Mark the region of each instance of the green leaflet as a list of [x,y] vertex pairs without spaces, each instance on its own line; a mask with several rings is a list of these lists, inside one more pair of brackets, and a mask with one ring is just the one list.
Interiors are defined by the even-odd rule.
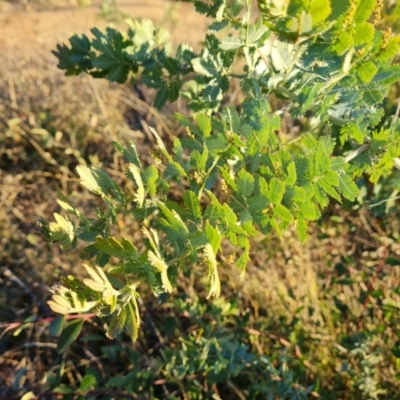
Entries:
[[300,216],[297,220],[296,227],[296,231],[301,242],[304,243],[307,239],[308,236],[307,231],[307,225],[305,219],[301,217]]
[[122,238],[121,243],[115,238],[111,236],[105,239],[100,236],[97,236],[95,245],[98,250],[106,254],[120,258],[131,258],[136,259],[138,258],[138,254],[137,250],[133,244],[126,238]]
[[269,197],[273,204],[276,205],[281,203],[283,196],[285,192],[285,184],[277,179],[273,178],[270,183],[269,186]]
[[252,193],[254,188],[254,177],[248,172],[243,169],[242,169],[238,172],[238,176],[236,180],[239,193],[243,196],[247,198],[247,197],[251,196]]
[[362,0],[364,1],[359,1],[358,4],[354,18],[355,22],[360,23],[362,23],[368,20],[376,5],[376,0]]
[[191,191],[186,191],[184,195],[184,202],[187,212],[187,218],[197,224],[200,223],[200,222],[202,218],[202,214],[201,210],[200,203],[195,193]]
[[370,62],[361,63],[356,69],[356,71],[359,77],[363,82],[368,83],[371,81],[378,71],[377,67],[374,63],[370,61]]
[[285,184],[289,186],[293,186],[296,183],[297,179],[296,166],[294,162],[291,162],[288,167],[287,170],[287,177],[285,181]]
[[342,196],[351,201],[355,199],[358,195],[359,190],[357,186],[351,179],[347,174],[339,174],[339,184],[338,189]]
[[326,20],[330,15],[332,11],[331,2],[330,0],[312,0],[308,1],[304,2],[305,7],[311,15],[314,23],[317,24]]
[[211,132],[211,123],[209,117],[208,117],[204,114],[197,114],[195,118],[197,125],[199,129],[203,136],[204,137],[209,137]]
[[218,251],[220,247],[222,237],[218,229],[218,228],[211,226],[208,222],[205,226],[204,231],[206,235],[213,250],[213,251],[215,255]]
[[244,277],[245,269],[247,265],[250,260],[250,254],[249,256],[250,248],[250,243],[248,239],[245,239],[245,240],[242,253],[239,257],[236,262],[236,267],[241,271],[241,275],[242,279]]

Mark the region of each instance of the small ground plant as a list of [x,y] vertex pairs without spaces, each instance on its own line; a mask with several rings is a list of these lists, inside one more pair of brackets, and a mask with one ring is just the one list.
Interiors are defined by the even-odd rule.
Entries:
[[[283,2],[278,6],[272,1],[214,0],[192,2],[197,11],[212,19],[200,53],[182,43],[173,54],[166,31],[155,28],[151,21],[129,21],[129,30],[125,34],[109,26],[104,32],[92,29],[93,38],[77,34],[55,51],[60,67],[69,75],[85,73],[117,83],[138,80],[157,91],[153,105],[160,109],[167,101],[174,102],[180,97],[186,100],[192,116],[176,115],[177,120],[185,127],[185,136],[174,138],[171,150],[155,130],[151,129],[157,146],[152,152],[152,162],[144,164],[133,143],[126,146],[114,142],[115,147],[126,159],[126,184],[120,186],[101,168],[80,165],[77,170],[83,186],[104,200],[104,207],[96,209],[94,216],[85,215],[65,198],[58,200],[65,214],[55,214],[55,222],[42,222],[42,231],[47,240],[60,243],[64,250],[74,249],[80,240],[86,244],[81,253],[89,279],[66,277],[54,288],[50,308],[62,314],[92,311],[101,316],[111,316],[106,336],[114,338],[123,330],[134,340],[138,337],[140,318],[138,302],[140,286],[146,283],[156,295],[174,290],[180,271],[189,271],[197,263],[205,266],[209,279],[209,297],[220,296],[219,269],[226,263],[234,264],[243,275],[250,260],[252,238],[262,235],[280,235],[293,226],[302,242],[307,240],[307,224],[318,219],[331,201],[354,201],[358,195],[356,179],[362,175],[375,184],[383,177],[389,177],[400,190],[400,178],[393,171],[400,166],[400,125],[396,118],[383,122],[383,102],[392,84],[400,79],[400,67],[391,63],[399,49],[400,39],[387,30],[377,30],[382,6],[381,0],[295,0]],[[299,136],[287,143],[280,140],[281,117],[283,113],[298,121],[304,121]],[[115,226],[121,215],[131,217],[142,232],[140,240],[115,235]],[[226,104],[233,82],[239,82],[245,100],[238,108]],[[283,100],[284,109],[273,110],[269,102],[273,96]]]

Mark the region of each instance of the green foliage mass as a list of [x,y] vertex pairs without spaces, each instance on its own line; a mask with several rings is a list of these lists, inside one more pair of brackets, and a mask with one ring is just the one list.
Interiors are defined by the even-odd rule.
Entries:
[[[258,1],[260,17],[255,20],[249,0],[216,0],[212,2],[193,1],[196,10],[214,19],[208,30],[202,50],[197,54],[188,45],[180,45],[173,56],[165,30],[156,30],[150,21],[129,22],[130,28],[126,35],[110,27],[104,32],[93,28],[93,40],[84,35],[71,37],[69,45],[59,45],[56,53],[60,68],[70,75],[83,73],[121,83],[137,78],[158,91],[153,104],[158,108],[182,95],[194,112],[192,118],[176,117],[187,130],[184,137],[174,139],[173,151],[168,150],[157,132],[152,130],[157,146],[151,166],[143,165],[134,145],[113,144],[127,159],[125,174],[131,184],[121,188],[103,169],[80,166],[77,170],[83,186],[104,200],[105,207],[97,209],[95,218],[84,215],[64,198],[59,203],[67,215],[55,215],[56,222],[42,223],[42,230],[48,240],[61,243],[64,249],[74,248],[79,240],[88,243],[81,254],[85,260],[94,259],[95,266],[85,265],[91,279],[64,278],[61,286],[55,287],[51,306],[56,312],[66,313],[93,310],[99,315],[111,315],[107,336],[112,338],[124,330],[134,341],[137,337],[140,321],[137,289],[142,282],[148,284],[156,295],[174,290],[179,271],[188,271],[195,263],[207,267],[210,286],[209,297],[220,295],[219,264],[227,256],[243,275],[251,255],[251,238],[261,234],[268,235],[274,232],[280,236],[293,225],[302,241],[306,240],[308,223],[319,218],[332,199],[341,202],[343,198],[352,201],[359,195],[355,177],[366,173],[374,184],[383,176],[391,175],[394,166],[399,165],[400,149],[399,125],[396,120],[386,125],[381,123],[383,112],[381,104],[393,82],[400,79],[400,67],[391,63],[399,48],[399,38],[376,29],[373,19],[379,5],[375,0],[352,0],[342,2],[321,0],[307,1],[294,0],[274,8],[269,1]],[[279,140],[280,116],[271,111],[268,100],[271,93],[287,100],[287,110],[293,118],[310,117],[310,128],[295,144],[284,144]],[[143,240],[139,245],[126,237],[113,237],[112,228],[120,214],[130,216],[141,226]],[[237,111],[234,107],[221,105],[233,79],[238,79],[246,99]],[[240,75],[233,71],[240,58],[245,65]]]

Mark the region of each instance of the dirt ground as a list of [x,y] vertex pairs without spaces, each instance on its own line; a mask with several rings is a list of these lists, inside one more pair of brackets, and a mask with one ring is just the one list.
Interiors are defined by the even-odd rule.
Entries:
[[[80,7],[76,5],[65,3],[48,3],[44,6],[33,2],[24,7],[19,4],[14,4],[0,1],[0,48],[4,51],[13,54],[17,48],[29,54],[41,54],[42,50],[48,51],[54,49],[56,44],[66,40],[72,33],[88,33],[93,26],[104,27],[108,22],[99,15],[100,7],[94,6]],[[166,0],[148,0],[144,1],[132,0],[125,0],[117,4],[119,9],[133,19],[140,18],[148,18],[168,28],[173,41],[185,41],[194,46],[198,45],[203,36],[206,20],[195,13],[191,4],[174,2]],[[122,21],[117,25],[123,25]]]

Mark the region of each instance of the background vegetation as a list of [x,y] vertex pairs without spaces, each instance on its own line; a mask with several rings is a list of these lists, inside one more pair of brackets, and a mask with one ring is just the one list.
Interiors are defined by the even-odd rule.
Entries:
[[[84,274],[78,255],[61,253],[57,248],[46,243],[36,233],[37,218],[50,218],[57,209],[54,200],[60,193],[73,193],[74,202],[88,205],[88,214],[96,204],[79,185],[75,170],[76,164],[101,165],[115,178],[120,179],[121,159],[114,155],[109,142],[134,140],[144,159],[153,145],[148,126],[154,126],[167,141],[180,132],[171,117],[173,111],[185,112],[182,105],[166,108],[161,113],[149,106],[155,94],[139,85],[115,87],[83,77],[64,80],[45,45],[38,54],[25,52],[24,46],[4,47],[3,73],[0,77],[0,285],[0,317],[2,330],[0,342],[0,397],[11,398],[152,399],[242,399],[257,398],[400,399],[400,228],[398,195],[389,180],[373,189],[361,179],[358,183],[362,190],[357,206],[333,204],[320,221],[311,227],[307,244],[302,246],[294,233],[288,232],[283,240],[258,238],[253,244],[252,259],[243,281],[234,268],[221,269],[223,297],[209,302],[198,271],[182,278],[178,289],[172,296],[143,296],[141,306],[143,322],[139,340],[133,344],[123,334],[114,342],[103,335],[106,322],[92,315],[67,321],[54,315],[48,308],[49,288],[63,276]],[[174,29],[177,14],[189,12],[187,6],[154,2],[158,10],[158,21]],[[400,6],[387,2],[381,25],[398,29]],[[281,137],[291,140],[306,121],[292,121],[286,118]],[[385,106],[388,117],[396,113],[400,87],[394,86]],[[119,227],[133,237],[136,229],[120,219]],[[196,44],[202,24],[198,20],[197,31],[188,38]],[[78,338],[69,348],[66,336]],[[52,4],[38,5],[51,10]],[[235,102],[238,91],[229,100]],[[23,12],[17,18],[27,18]]]

